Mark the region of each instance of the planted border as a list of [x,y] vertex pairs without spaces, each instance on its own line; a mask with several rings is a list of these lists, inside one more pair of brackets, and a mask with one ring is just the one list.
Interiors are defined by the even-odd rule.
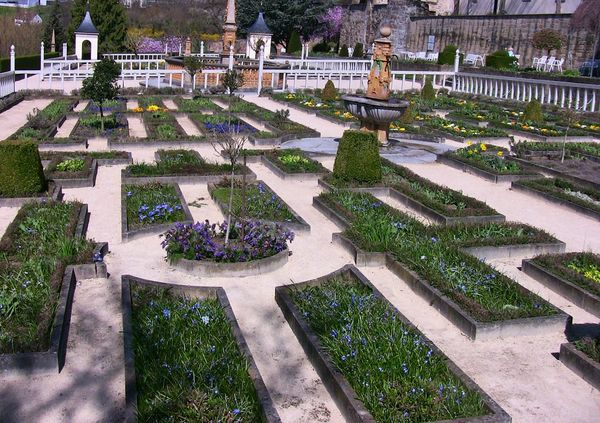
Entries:
[[38,202],[55,201],[59,201],[63,198],[62,188],[60,184],[56,184],[52,182],[49,182],[47,191],[39,194],[35,196],[27,197],[7,198],[9,197],[0,197],[0,207],[19,207],[23,206],[26,202]]
[[582,351],[578,350],[574,343],[563,343],[560,347],[559,360],[567,367],[580,377],[597,389],[600,390],[600,363],[594,360]]
[[[285,149],[281,150],[266,150],[262,157],[263,164],[279,177],[286,180],[303,180],[309,178],[320,178],[330,172],[317,161],[311,158],[301,150],[297,149]],[[304,163],[292,164],[290,167],[280,160],[281,156],[286,157],[297,157],[298,162],[305,161]],[[315,169],[315,171],[304,171],[305,165]],[[293,168],[297,165],[297,169]]]
[[[51,160],[46,170],[46,177],[63,188],[71,188],[94,187],[98,169],[98,164],[96,160],[88,156],[86,157],[82,157],[75,154],[70,154],[66,153],[63,155],[59,155]],[[84,162],[82,170],[73,172],[67,171],[59,171],[57,168],[58,165],[66,160],[73,160],[82,159]]]
[[[60,372],[65,364],[65,360],[74,292],[78,279],[107,277],[106,266],[102,261],[102,257],[108,252],[108,243],[96,244],[91,256],[96,262],[88,264],[69,265],[65,266],[59,261],[50,278],[58,287],[55,297],[56,308],[50,323],[47,348],[43,351],[0,354],[0,371],[13,372],[32,374],[40,372],[56,371]],[[66,229],[71,231],[73,238],[84,240],[89,217],[87,206],[75,203],[72,216],[76,217]],[[10,238],[15,230],[21,216],[21,211],[6,232],[2,240],[3,245],[10,249],[14,241]]]
[[[576,259],[580,256],[585,256],[587,253],[570,253],[561,255],[545,255],[522,261],[522,271],[542,284],[572,302],[579,307],[600,318],[600,283],[590,280],[565,266],[565,262]],[[599,286],[594,290],[595,285]]]
[[257,399],[259,404],[262,421],[268,423],[280,423],[280,419],[241,331],[226,294],[223,288],[186,286],[151,281],[126,275],[122,277],[122,299],[125,367],[126,392],[125,421],[129,423],[135,423],[137,419],[137,411],[138,391],[135,368],[135,355],[133,341],[134,331],[132,319],[133,313],[132,289],[136,286],[169,290],[170,294],[176,297],[189,299],[194,298],[201,299],[212,298],[217,300],[225,313],[232,334],[240,354],[247,363],[248,367],[248,375],[256,392]]
[[[128,193],[126,189],[126,185],[122,182],[121,191],[121,218],[122,226],[121,230],[122,236],[122,242],[127,242],[140,237],[152,234],[161,234],[173,226],[176,222],[153,224],[144,226],[137,228],[130,228],[127,215],[127,201]],[[193,218],[182,192],[178,184],[170,184],[159,184],[160,186],[173,187],[175,190],[183,212],[186,218],[178,223],[193,223]],[[136,185],[144,185],[142,184],[133,184]]]
[[[516,161],[523,166],[546,175],[559,178],[566,179],[574,183],[583,185],[591,187],[597,190],[600,190],[600,183],[581,178],[577,176],[572,175],[531,161],[516,157],[513,157],[512,160]],[[590,160],[593,162],[595,160]]]
[[559,178],[540,178],[532,180],[515,182],[512,183],[512,189],[518,190],[567,207],[593,218],[600,220],[600,206],[596,207],[583,200],[577,198],[560,191],[556,184],[560,184],[564,186],[569,186],[578,191],[590,196],[595,196],[600,199],[600,191],[576,184],[573,182],[563,180]]
[[[288,210],[293,220],[276,220],[262,219],[256,216],[247,215],[248,218],[262,222],[273,223],[278,223],[296,232],[310,232],[311,228],[309,224],[263,181],[257,180],[246,188],[263,186],[262,191],[259,187],[259,195],[266,195],[271,197],[271,202],[279,205],[278,208]],[[208,190],[211,197],[217,204],[224,216],[228,216],[228,205],[227,201],[220,201],[215,194],[215,189],[222,188],[230,189],[229,181],[226,181],[226,187],[223,183],[219,186],[215,184],[208,184]],[[238,185],[233,188],[236,192],[242,188]],[[248,198],[249,203],[253,202],[253,198]],[[239,196],[241,201],[241,190]],[[234,204],[236,200],[234,194]],[[236,216],[237,212],[232,215]]]
[[413,333],[425,349],[429,348],[429,356],[434,360],[438,358],[447,366],[450,374],[456,378],[470,391],[479,397],[487,414],[479,417],[467,417],[450,420],[442,420],[446,422],[511,422],[510,416],[428,339],[378,291],[362,273],[353,266],[347,265],[341,269],[323,277],[291,286],[281,286],[276,288],[276,300],[290,326],[301,344],[320,377],[346,419],[351,422],[368,422],[372,423],[376,421],[343,374],[308,323],[292,299],[293,292],[312,287],[317,287],[337,278],[345,277],[370,290],[376,299],[384,304],[399,323],[406,328],[405,333]]
[[[316,207],[334,220],[347,231],[339,235],[335,235],[333,239],[354,257],[357,264],[367,266],[372,265],[379,266],[384,265],[407,283],[414,292],[425,299],[445,317],[472,339],[491,338],[500,336],[527,335],[539,332],[542,326],[545,330],[562,330],[570,323],[571,317],[512,280],[489,267],[488,273],[499,276],[499,283],[493,277],[491,283],[509,284],[514,290],[513,294],[522,296],[525,303],[536,303],[536,311],[525,317],[511,316],[503,320],[491,310],[487,310],[470,297],[465,300],[460,300],[470,289],[463,283],[457,287],[462,291],[452,294],[462,302],[462,306],[442,291],[448,287],[439,288],[413,270],[390,250],[384,249],[382,238],[376,237],[378,244],[364,248],[353,238],[362,237],[352,225],[355,218],[354,212],[347,210],[340,204],[334,208],[329,201],[316,196],[313,200]],[[407,231],[405,237],[417,237],[425,242],[430,239],[435,244],[439,242],[426,227],[408,216],[376,200],[379,210],[387,211],[390,217],[397,220],[392,224],[400,231]],[[386,223],[377,217],[372,217],[373,222],[377,222],[382,235],[390,229],[385,227]],[[468,256],[464,256],[460,272],[469,272]],[[409,256],[409,264],[419,267],[419,263],[414,263]],[[476,313],[482,313],[485,318],[476,319]],[[477,266],[487,266],[476,260]],[[475,315],[464,307],[475,310]],[[443,276],[433,275],[434,279]],[[424,269],[425,274],[431,270]],[[425,255],[420,260],[427,259]]]

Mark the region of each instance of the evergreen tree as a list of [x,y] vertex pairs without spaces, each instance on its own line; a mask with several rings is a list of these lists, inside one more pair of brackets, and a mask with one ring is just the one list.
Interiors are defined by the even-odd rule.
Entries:
[[287,53],[291,54],[300,53],[302,49],[302,45],[301,43],[299,34],[295,31],[291,34],[289,41],[287,45]]
[[[91,17],[94,24],[99,32],[100,52],[122,51],[125,46],[125,42],[127,31],[127,17],[125,9],[119,0],[89,0]],[[74,0],[71,10],[71,20],[68,31],[68,41],[74,44],[75,32],[83,20],[87,8],[88,0]]]
[[95,65],[93,75],[82,82],[81,98],[92,100],[99,108],[101,120],[101,131],[104,131],[104,103],[117,97],[119,91],[119,87],[117,81],[121,72],[121,68],[113,59],[104,58]]
[[264,11],[266,23],[273,33],[273,43],[286,46],[293,32],[296,31],[302,38],[306,40],[323,28],[319,20],[322,16],[333,4],[333,0],[297,0],[293,1],[287,0],[237,0],[237,20],[239,27],[239,35],[245,37],[246,31],[255,21],[260,10]]
[[55,1],[49,14],[44,23],[44,32],[43,41],[47,52],[51,50],[52,34],[54,30],[55,40],[56,51],[60,51],[62,45],[66,40],[63,25],[63,20],[62,9],[59,1]]

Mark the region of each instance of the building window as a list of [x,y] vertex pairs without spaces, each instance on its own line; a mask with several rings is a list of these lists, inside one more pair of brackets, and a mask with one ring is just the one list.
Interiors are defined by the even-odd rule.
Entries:
[[433,51],[435,47],[435,36],[433,35],[429,35],[427,41],[427,51]]

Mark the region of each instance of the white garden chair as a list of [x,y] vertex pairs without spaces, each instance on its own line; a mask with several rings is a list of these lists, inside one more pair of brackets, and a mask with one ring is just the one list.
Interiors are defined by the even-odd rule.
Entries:
[[547,60],[547,56],[543,56],[539,58],[533,58],[533,67],[537,68],[536,69],[536,70],[540,70],[543,66],[545,66]]
[[562,67],[564,63],[565,59],[563,58],[559,60],[554,60],[553,62],[549,64],[549,71],[552,72],[552,71],[563,72],[563,68]]
[[406,59],[409,60],[415,60],[416,58],[416,57],[415,53],[411,52],[406,52]]
[[543,71],[548,72],[555,60],[556,60],[554,56],[550,56],[552,57],[549,57],[545,64],[544,63]]
[[438,62],[437,61],[439,57],[439,53],[428,53],[426,57],[426,60],[434,62]]
[[418,52],[415,54],[415,58],[418,59],[426,60],[427,56],[427,53],[425,52]]

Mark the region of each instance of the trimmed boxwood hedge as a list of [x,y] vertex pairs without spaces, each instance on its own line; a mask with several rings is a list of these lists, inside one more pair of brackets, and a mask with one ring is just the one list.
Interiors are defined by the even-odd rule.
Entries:
[[31,142],[13,141],[5,141],[0,144],[0,196],[5,197],[13,197],[26,196],[43,192],[47,189],[47,183],[45,179],[42,165],[37,145]]
[[[40,65],[41,57],[38,53],[38,55],[21,56],[15,58],[15,70],[40,70]],[[0,72],[5,72],[10,71],[10,58],[4,58],[0,60]],[[61,53],[55,52],[44,53],[46,59],[59,57]]]
[[340,141],[334,165],[334,178],[346,181],[352,181],[373,183],[381,181],[382,177],[381,160],[379,153],[379,143],[377,138],[373,132],[346,130]]

